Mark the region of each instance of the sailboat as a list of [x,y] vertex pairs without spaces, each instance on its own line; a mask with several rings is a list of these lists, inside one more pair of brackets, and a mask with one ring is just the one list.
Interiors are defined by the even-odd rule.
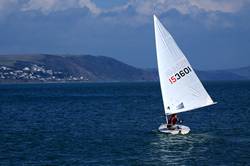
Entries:
[[[179,113],[193,110],[207,106],[211,105],[216,104],[211,98],[203,86],[201,82],[185,56],[174,40],[170,33],[164,27],[157,17],[154,14],[154,24],[155,36],[157,59],[159,75],[161,90],[163,101],[164,109],[166,117],[166,121],[168,121],[168,116]],[[168,128],[167,123],[160,125],[159,130],[161,132],[171,134],[186,134],[190,132],[190,128],[186,126],[177,124],[174,130]]]

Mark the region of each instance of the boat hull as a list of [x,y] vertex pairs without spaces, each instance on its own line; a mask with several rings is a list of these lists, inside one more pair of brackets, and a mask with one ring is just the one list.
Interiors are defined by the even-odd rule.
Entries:
[[159,126],[158,130],[163,133],[177,135],[177,134],[181,134],[184,135],[189,133],[190,132],[190,128],[188,126],[180,125],[175,125],[176,129],[171,129],[167,128],[167,124],[163,124]]

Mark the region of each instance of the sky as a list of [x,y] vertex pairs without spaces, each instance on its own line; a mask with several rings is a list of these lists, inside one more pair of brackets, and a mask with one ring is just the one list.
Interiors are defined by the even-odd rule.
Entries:
[[156,58],[153,23],[153,14],[156,14],[163,24],[173,36],[177,43],[189,60],[193,67],[202,70],[224,69],[250,66],[250,0],[139,0],[0,0],[0,54],[32,54],[36,53],[57,54],[85,54],[109,56],[134,66],[144,68],[151,68],[157,66]]

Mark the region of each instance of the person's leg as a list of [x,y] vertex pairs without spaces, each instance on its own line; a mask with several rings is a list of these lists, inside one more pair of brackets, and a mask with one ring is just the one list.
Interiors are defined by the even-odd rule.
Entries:
[[174,130],[178,127],[175,125],[169,125],[171,126],[167,129],[172,130]]

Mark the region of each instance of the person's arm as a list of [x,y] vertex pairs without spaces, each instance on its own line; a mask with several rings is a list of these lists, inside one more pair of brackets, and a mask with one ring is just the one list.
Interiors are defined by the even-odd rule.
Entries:
[[172,125],[175,125],[177,122],[177,118],[174,118],[172,121]]

